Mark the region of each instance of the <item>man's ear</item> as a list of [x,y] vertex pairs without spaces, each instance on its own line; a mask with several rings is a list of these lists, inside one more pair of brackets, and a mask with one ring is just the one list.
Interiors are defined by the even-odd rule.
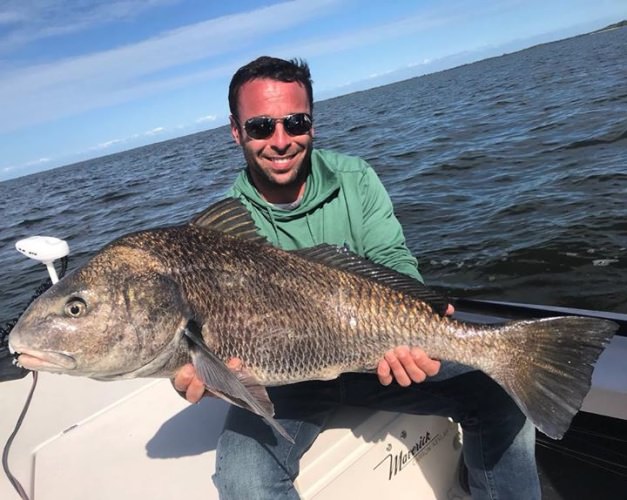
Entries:
[[241,145],[241,138],[239,126],[237,121],[232,114],[231,116],[230,114],[229,121],[230,119],[230,123],[231,133],[233,138],[238,145]]

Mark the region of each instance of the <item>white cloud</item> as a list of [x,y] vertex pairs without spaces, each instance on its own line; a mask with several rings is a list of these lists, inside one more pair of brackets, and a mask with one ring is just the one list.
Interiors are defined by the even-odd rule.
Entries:
[[126,142],[127,139],[114,139],[100,143],[95,146],[88,148],[88,151],[97,151],[107,149],[115,145],[120,144]]
[[216,120],[218,116],[214,115],[208,115],[206,116],[200,117],[195,120],[196,123],[201,123],[212,122]]
[[9,25],[17,23],[25,19],[24,15],[19,12],[15,10],[8,10],[8,9],[0,13],[0,25]]
[[189,125],[178,125],[180,126],[167,128],[165,127],[156,127],[141,133],[136,133],[123,138],[112,139],[98,144],[87,149],[87,152],[101,151],[115,147],[119,149],[119,146],[131,144],[139,139],[150,137],[165,133],[169,130],[173,130],[187,128]]
[[34,167],[39,165],[43,165],[50,162],[52,159],[44,157],[30,161],[17,165],[11,165],[2,167],[2,173],[7,173],[11,171],[18,170],[26,169],[32,167]]
[[150,136],[157,135],[165,131],[165,128],[163,127],[157,127],[148,131],[144,132],[143,136]]
[[[336,0],[313,1],[307,0],[294,0],[282,4],[261,8],[254,11],[212,19],[167,32],[138,43],[96,53],[18,69],[4,74],[0,79],[1,133],[91,109],[125,102],[136,97],[145,97],[156,92],[175,88],[220,74],[227,75],[233,70],[230,64],[211,68],[210,58],[245,47],[254,48],[258,39],[270,39],[279,31],[308,22],[325,12]],[[205,60],[209,69],[176,76],[166,76],[168,71]]]
[[10,25],[11,29],[0,39],[0,52],[5,52],[34,41],[59,35],[84,31],[96,26],[106,24],[111,22],[133,18],[148,10],[164,5],[180,2],[182,0],[109,0],[105,2],[77,2],[73,0],[39,0],[35,1],[13,0],[5,0],[2,5],[3,12],[0,12],[0,24]]
[[299,48],[301,53],[311,55],[331,53],[369,45],[376,45],[382,41],[396,38],[447,25],[451,25],[460,20],[457,13],[442,11],[432,11],[427,13],[423,12],[395,21],[374,26],[369,26],[359,30],[346,31],[335,36],[311,40],[300,44]]

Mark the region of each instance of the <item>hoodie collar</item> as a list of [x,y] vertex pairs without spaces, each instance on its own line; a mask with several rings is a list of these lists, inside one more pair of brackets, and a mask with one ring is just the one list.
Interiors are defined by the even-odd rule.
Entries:
[[340,183],[335,172],[329,168],[323,160],[318,150],[314,149],[311,155],[311,170],[306,180],[306,188],[300,205],[292,210],[283,210],[270,204],[262,198],[254,186],[246,168],[240,172],[233,186],[236,195],[242,195],[261,210],[271,212],[272,218],[278,221],[290,220],[308,213],[314,210],[325,202],[338,191]]

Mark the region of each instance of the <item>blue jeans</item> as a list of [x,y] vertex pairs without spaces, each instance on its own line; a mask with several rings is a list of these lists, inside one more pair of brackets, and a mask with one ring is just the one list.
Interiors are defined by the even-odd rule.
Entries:
[[217,447],[214,481],[222,499],[247,500],[299,499],[293,483],[299,472],[299,460],[320,433],[328,419],[339,406],[348,405],[415,414],[448,416],[461,424],[463,431],[463,457],[468,470],[472,499],[531,500],[540,498],[540,487],[535,461],[535,429],[508,395],[484,373],[443,361],[441,373],[425,382],[405,388],[395,384],[383,387],[374,374],[345,374],[333,381],[314,381],[267,389],[275,408],[275,416],[295,441],[293,445],[279,435],[258,416],[236,407],[231,407]]

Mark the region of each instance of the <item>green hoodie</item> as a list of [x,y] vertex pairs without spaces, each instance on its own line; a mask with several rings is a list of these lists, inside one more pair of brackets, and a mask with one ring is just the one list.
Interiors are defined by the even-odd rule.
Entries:
[[394,214],[390,198],[372,167],[360,158],[339,154],[327,150],[313,149],[311,159],[311,172],[306,181],[306,190],[299,206],[291,210],[284,210],[270,204],[263,199],[252,184],[246,170],[241,172],[227,195],[240,199],[249,211],[261,235],[265,237],[274,245],[287,250],[311,247],[323,243],[335,245],[347,245],[350,250],[374,262],[384,265],[422,281],[416,261],[407,248],[401,226]]

